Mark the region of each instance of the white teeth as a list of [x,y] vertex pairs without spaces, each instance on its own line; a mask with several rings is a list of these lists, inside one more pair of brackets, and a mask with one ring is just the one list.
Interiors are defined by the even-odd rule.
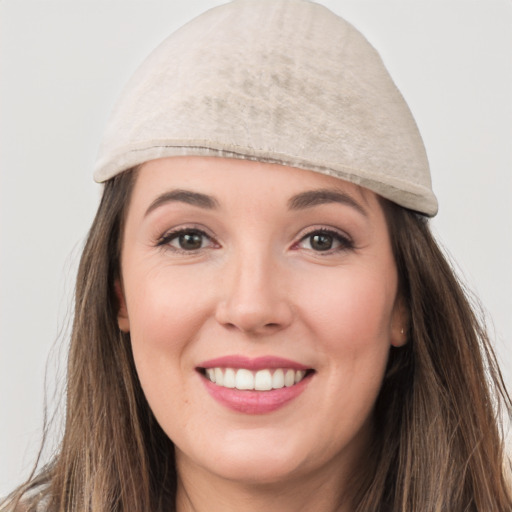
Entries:
[[290,387],[295,384],[295,374],[294,370],[290,369],[288,370],[287,370],[284,378],[284,382],[286,387]]
[[215,368],[214,372],[215,374],[215,383],[221,386],[223,386],[223,382],[224,378],[223,372],[221,368]]
[[272,390],[272,376],[269,370],[261,370],[256,373],[254,383],[254,389],[260,391]]
[[211,382],[223,387],[230,388],[235,388],[241,390],[247,390],[268,391],[274,389],[279,389],[285,387],[290,387],[300,382],[306,376],[306,371],[302,370],[284,369],[279,368],[275,370],[265,369],[254,372],[247,369],[243,369],[223,368],[217,367],[206,369],[205,375]]
[[279,389],[283,387],[284,387],[284,371],[281,369],[277,369],[274,373],[272,377],[272,387],[275,389]]
[[254,377],[253,373],[249,370],[245,369],[239,369],[236,373],[236,388],[240,390],[250,390],[254,389]]
[[230,388],[234,388],[235,386],[235,372],[232,368],[227,368],[224,373],[224,379],[223,383],[224,387]]

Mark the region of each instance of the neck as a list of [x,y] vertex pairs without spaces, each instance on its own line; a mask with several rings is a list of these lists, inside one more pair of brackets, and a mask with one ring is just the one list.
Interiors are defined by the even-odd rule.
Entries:
[[313,463],[311,459],[306,458],[294,468],[280,475],[267,473],[263,480],[249,480],[247,476],[250,472],[235,478],[231,475],[227,476],[198,464],[177,447],[175,453],[178,479],[177,484],[176,512],[252,512],[268,512],[272,511],[287,512],[354,512],[353,501],[361,485],[371,471],[373,429],[369,420],[368,425],[360,430],[355,438],[335,455],[319,464]]
[[208,481],[188,482],[180,479],[178,483],[176,508],[177,512],[238,512],[242,509],[246,512],[266,512],[278,510],[282,512],[351,512],[351,508],[344,497],[344,492],[338,482],[331,482],[310,477],[306,482],[299,480],[295,482],[267,484],[242,484],[229,481],[217,482]]
[[282,512],[352,512],[353,491],[358,487],[361,466],[368,465],[367,450],[362,449],[352,452],[348,458],[336,458],[329,464],[316,471],[293,477],[288,477],[269,483],[255,483],[229,479],[216,475],[201,467],[189,463],[184,455],[177,450],[176,457],[178,472],[176,512],[238,512],[242,509],[246,512],[266,512],[278,510]]

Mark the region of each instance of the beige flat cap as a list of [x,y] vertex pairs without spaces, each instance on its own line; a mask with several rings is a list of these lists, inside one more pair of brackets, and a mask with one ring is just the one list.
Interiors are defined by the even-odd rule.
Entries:
[[216,156],[276,163],[322,173],[361,185],[402,206],[433,217],[437,211],[437,201],[432,191],[428,162],[422,140],[409,108],[389,75],[376,51],[353,26],[321,5],[303,0],[236,0],[205,12],[172,34],[149,56],[132,77],[113,111],[104,136],[94,173],[95,180],[101,182],[143,162],[163,157],[185,155]]

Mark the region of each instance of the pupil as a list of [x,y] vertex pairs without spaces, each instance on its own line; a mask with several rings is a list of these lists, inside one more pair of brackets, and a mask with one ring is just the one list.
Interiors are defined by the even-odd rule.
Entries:
[[183,234],[179,236],[179,243],[181,248],[188,250],[193,250],[201,248],[202,244],[202,235],[195,233],[186,233],[188,234]]
[[316,234],[311,237],[311,247],[315,250],[321,251],[325,251],[331,249],[333,243],[332,236],[324,234]]

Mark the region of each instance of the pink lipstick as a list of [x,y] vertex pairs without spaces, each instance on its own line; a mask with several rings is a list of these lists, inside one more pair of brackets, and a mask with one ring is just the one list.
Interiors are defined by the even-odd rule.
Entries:
[[266,356],[253,359],[241,356],[227,356],[206,361],[200,364],[197,369],[202,376],[202,380],[210,395],[221,404],[235,411],[250,414],[262,414],[274,411],[284,406],[302,393],[310,382],[314,370],[304,365],[288,359]]

